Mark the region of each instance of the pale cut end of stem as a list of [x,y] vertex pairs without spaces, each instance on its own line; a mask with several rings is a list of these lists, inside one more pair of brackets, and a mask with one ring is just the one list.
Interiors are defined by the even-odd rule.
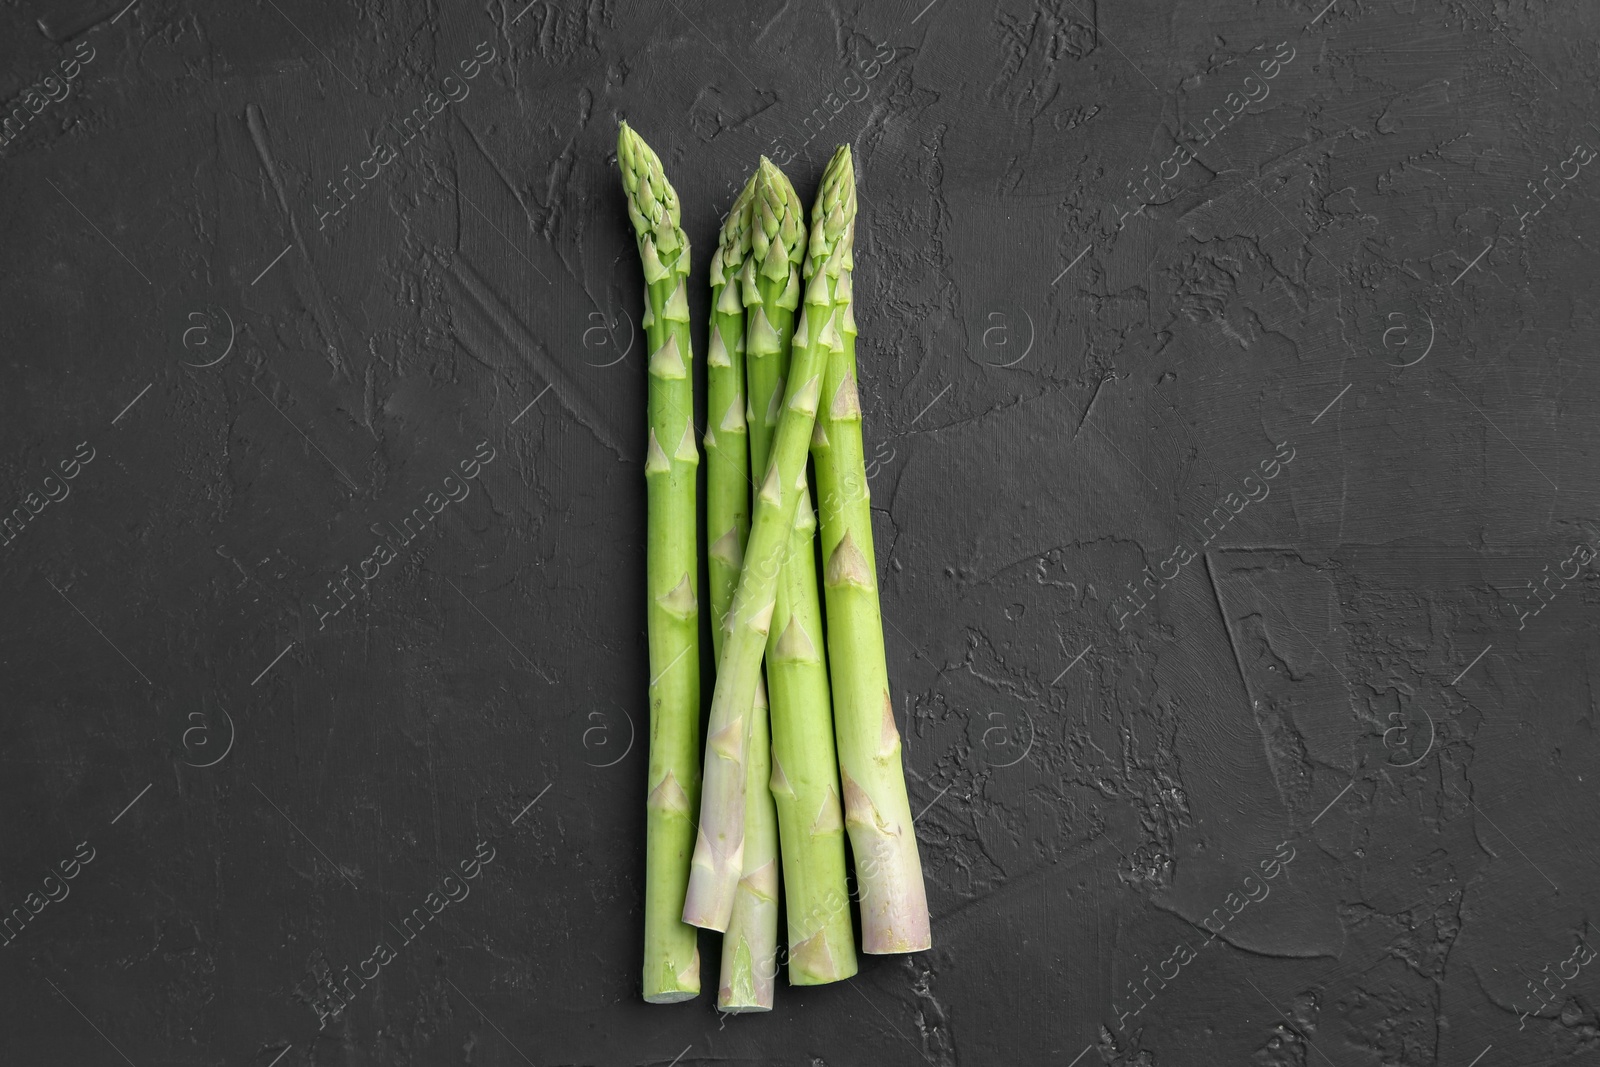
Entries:
[[731,965],[738,975],[736,980],[719,988],[717,1009],[728,1014],[760,1013],[773,1010],[776,981],[764,972],[762,963],[756,958],[747,941],[740,939],[734,948],[735,958]]
[[722,932],[726,930],[743,861],[743,839],[729,852],[719,852],[702,830],[698,831],[682,918],[688,925]]
[[696,946],[690,963],[675,975],[668,967],[661,975],[656,976],[652,987],[646,989],[644,996],[645,1003],[656,1004],[680,1003],[696,999],[700,992],[700,959],[698,946]]
[[[896,954],[922,951],[931,947],[931,932],[922,874],[913,836],[908,843],[905,836],[915,834],[908,814],[904,823],[886,818],[883,812],[848,774],[842,774],[846,814],[845,824],[856,851],[856,864],[860,893],[863,951],[869,954]],[[892,756],[898,762],[898,749]]]
[[736,942],[724,945],[723,982],[718,991],[718,1010],[731,1013],[769,1011],[773,1008],[777,968],[776,947],[778,876],[777,863],[775,859],[741,877],[729,930],[749,930],[753,935],[771,933],[774,943],[752,943],[749,937],[740,936]]
[[766,1011],[773,1007],[778,946],[778,847],[773,801],[766,789],[766,778],[770,774],[768,714],[770,702],[759,678],[752,702],[745,800],[745,867],[736,890],[729,924],[723,940],[718,998],[718,1009],[727,1012]]
[[841,961],[833,953],[827,930],[823,929],[792,947],[790,955],[791,983],[798,985],[816,985],[832,983],[849,977],[857,971],[852,959],[848,969],[841,965]]

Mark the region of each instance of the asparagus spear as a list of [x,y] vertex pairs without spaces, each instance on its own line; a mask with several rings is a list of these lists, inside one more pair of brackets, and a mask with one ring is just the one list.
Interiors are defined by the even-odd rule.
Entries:
[[736,587],[749,525],[750,504],[749,475],[750,468],[745,411],[745,319],[738,278],[751,248],[750,217],[756,182],[754,175],[733,203],[723,227],[711,267],[712,314],[707,365],[708,426],[706,431],[708,560],[714,648],[720,654],[724,621]]
[[773,800],[767,786],[770,773],[768,695],[758,673],[756,693],[751,712],[749,746],[745,780],[745,843],[742,866],[722,947],[718,1009],[733,1013],[771,1010],[774,1004],[778,914],[778,842]]
[[877,954],[919,951],[931,947],[929,917],[915,833],[901,763],[901,745],[888,685],[857,389],[855,350],[856,326],[851,309],[855,196],[850,150],[842,145],[828,167],[843,174],[839,184],[849,190],[848,205],[819,199],[813,210],[811,257],[807,260],[808,302],[814,289],[831,298],[833,315],[826,328],[832,348],[825,375],[813,447],[821,510],[828,650],[831,663],[835,723],[845,811],[860,886],[864,952]]
[[[843,980],[857,971],[849,909],[823,903],[845,898],[845,850],[814,544],[817,523],[808,488],[803,488],[791,534],[791,549],[780,574],[766,655],[771,707],[772,764],[770,792],[776,807],[788,920],[790,984],[811,985]],[[804,207],[785,175],[763,158],[752,229],[753,254],[744,265],[744,301],[749,306],[748,339],[749,424],[752,466],[759,469],[766,463],[789,368],[794,313],[799,303],[806,236]]]
[[[749,453],[746,449],[744,309],[739,278],[751,250],[750,215],[757,187],[754,175],[730,209],[712,265],[712,331],[708,368],[708,427],[706,441],[708,460],[708,529],[715,538],[709,551],[715,651],[721,653],[724,623],[738,580],[750,514]],[[746,776],[746,846],[742,871],[722,948],[718,1008],[727,1012],[770,1010],[773,1006],[777,917],[776,831],[767,786],[767,696],[759,680],[751,718],[752,738]]]
[[[814,424],[828,346],[818,344],[824,308],[819,306],[814,324],[809,304],[800,321],[808,325],[803,335],[797,323],[787,390],[768,462],[755,500],[753,523],[733,604],[729,612],[710,713],[699,826],[683,913],[686,923],[725,931],[745,857],[744,804],[752,702],[760,679],[761,659],[771,624],[779,572],[792,544],[792,527],[805,482],[806,455]],[[824,177],[824,195],[843,204],[840,191]]]
[[699,690],[696,475],[699,457],[693,429],[692,354],[686,293],[691,250],[680,224],[679,200],[664,175],[659,158],[625,122],[619,130],[618,160],[643,267],[647,293],[643,323],[650,351],[648,396],[649,430],[645,467],[647,494],[647,622],[651,669],[643,991],[647,1003],[670,1003],[694,998],[701,991],[696,930],[679,919],[688,880],[694,809],[700,785],[698,751]]

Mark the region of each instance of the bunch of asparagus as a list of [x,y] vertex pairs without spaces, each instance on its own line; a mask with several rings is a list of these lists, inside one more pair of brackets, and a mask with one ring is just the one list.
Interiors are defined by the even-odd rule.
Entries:
[[[844,837],[850,834],[865,953],[914,952],[930,947],[928,912],[887,677],[857,388],[851,277],[856,213],[853,162],[843,145],[828,163],[809,219],[790,181],[766,158],[733,203],[712,258],[705,428],[707,560],[716,672],[702,766],[699,754],[698,539],[693,367],[686,288],[691,258],[678,200],[655,153],[624,122],[619,135],[618,158],[646,281],[645,333],[650,351],[646,473],[650,726],[643,986],[648,1002],[691,1000],[700,990],[696,927],[724,932],[717,1007],[727,1012],[770,1010],[780,950],[777,927],[781,870],[790,984],[823,984],[849,978],[857,969]],[[813,506],[809,458],[819,506]]]

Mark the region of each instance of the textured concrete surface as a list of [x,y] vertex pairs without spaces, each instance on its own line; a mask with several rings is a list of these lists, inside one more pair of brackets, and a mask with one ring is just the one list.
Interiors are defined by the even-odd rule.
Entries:
[[[895,4],[349,3],[14,0],[0,8],[0,211],[3,662],[0,1061],[8,1065],[748,1064],[1537,1065],[1600,1062],[1596,906],[1597,446],[1594,5],[1494,0],[1295,0],[1109,4],[1086,0],[940,0]],[[642,287],[611,155],[620,117],[658,147],[685,202],[703,338],[704,272],[720,214],[763,151],[809,196],[835,143],[854,145],[861,193],[857,320],[888,645],[934,919],[932,952],[869,960],[848,984],[780,992],[773,1014],[721,1019],[710,1000],[648,1008],[638,998],[644,770]]]

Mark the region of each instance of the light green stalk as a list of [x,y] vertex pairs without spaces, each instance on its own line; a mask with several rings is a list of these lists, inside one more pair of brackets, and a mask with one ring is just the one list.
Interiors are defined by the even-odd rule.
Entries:
[[765,755],[770,749],[768,691],[758,678],[750,723],[749,756],[746,763],[745,844],[742,869],[723,943],[717,1008],[725,1012],[736,1013],[772,1010],[774,1003],[777,943],[778,893],[779,888],[777,824],[767,783],[770,772],[770,759]]
[[707,362],[707,428],[704,439],[707,462],[707,526],[711,606],[714,648],[720,655],[723,626],[738,580],[750,518],[750,456],[747,443],[745,384],[745,317],[738,279],[751,248],[750,219],[756,181],[753,175],[733,204],[723,226],[711,267],[712,314]]
[[[849,909],[824,904],[846,894],[846,860],[814,541],[817,525],[809,489],[805,489],[796,511],[789,552],[780,575],[765,661],[771,704],[772,763],[769,789],[775,804],[788,918],[789,976],[792,985],[815,985],[845,979],[857,971]],[[748,313],[747,336],[751,462],[759,470],[766,462],[788,376],[794,313],[799,304],[806,235],[804,208],[792,185],[774,165],[763,158],[752,228],[752,255],[746,263],[743,284]]]
[[[708,358],[707,505],[714,644],[720,654],[725,619],[736,588],[749,524],[751,494],[745,408],[745,320],[739,277],[751,251],[751,210],[757,182],[753,175],[729,212],[712,265],[711,349]],[[767,959],[775,950],[777,918],[776,850],[771,798],[766,789],[768,736],[766,687],[758,685],[751,718],[751,743],[746,782],[746,844],[744,864],[722,947],[718,1008],[726,1012],[767,1011],[773,1006],[775,969]],[[761,829],[766,826],[774,843],[765,844]]]
[[920,951],[930,947],[931,938],[923,877],[901,761],[901,745],[888,684],[858,398],[855,353],[856,323],[851,309],[855,204],[853,169],[848,146],[840,146],[827,169],[835,178],[831,196],[820,195],[813,209],[809,256],[806,266],[808,304],[814,290],[828,298],[833,313],[826,330],[831,347],[813,445],[821,513],[824,584],[837,742],[847,829],[851,838],[860,889],[864,952],[877,954]]
[[655,153],[624,122],[619,130],[618,159],[643,266],[647,295],[643,323],[649,348],[648,391],[649,433],[644,467],[647,491],[647,623],[651,670],[643,986],[646,1002],[669,1003],[692,999],[701,991],[696,930],[679,919],[688,881],[694,812],[700,787],[698,722],[700,706],[698,625],[696,468],[700,459],[693,426],[693,360],[686,292],[691,250],[680,224],[680,205]]
[[779,574],[791,544],[795,514],[805,487],[807,453],[814,424],[827,349],[812,342],[794,347],[789,381],[768,464],[760,479],[743,567],[727,621],[710,713],[699,824],[683,915],[686,923],[726,931],[744,866],[745,840],[745,804],[753,702],[761,676],[761,661],[773,615]]

